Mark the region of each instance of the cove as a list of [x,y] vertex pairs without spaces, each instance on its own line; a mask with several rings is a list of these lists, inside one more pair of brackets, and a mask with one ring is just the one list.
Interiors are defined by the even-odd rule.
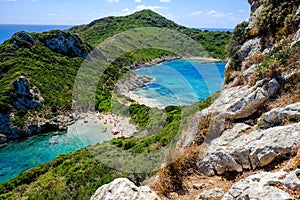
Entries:
[[181,59],[179,60],[168,61],[158,65],[140,69],[135,71],[138,75],[151,77],[155,79],[153,82],[133,92],[134,94],[151,102],[158,106],[163,107],[170,105],[190,105],[196,102],[204,100],[216,92],[220,90],[224,79],[224,71],[226,63],[225,62],[211,63],[203,63],[206,61]]
[[[172,105],[188,105],[205,99],[221,89],[224,77],[224,70],[226,63],[205,63],[195,60],[175,60],[162,63],[159,65],[141,69],[135,72],[139,75],[144,75],[156,78],[153,82],[144,87],[133,92],[136,94],[151,101],[156,101],[163,106]],[[38,136],[32,137],[20,142],[12,142],[0,147],[0,182],[4,182],[15,177],[19,174],[24,171],[52,160],[60,154],[66,154],[83,148],[95,144],[110,140],[114,137],[109,129],[107,130],[103,124],[97,122],[97,119],[94,119],[84,124],[84,120],[80,120],[69,127],[67,132],[57,133],[50,133]]]
[[15,142],[9,143],[0,148],[0,156],[1,160],[0,165],[0,182],[4,182],[16,176],[20,173],[26,170],[42,164],[52,160],[59,155],[69,153],[85,147],[89,145],[93,145],[107,141],[113,138],[111,131],[106,129],[102,124],[97,122],[97,119],[94,119],[85,124],[83,120],[78,121],[69,127],[67,132],[48,133],[43,135],[32,137],[20,142]]

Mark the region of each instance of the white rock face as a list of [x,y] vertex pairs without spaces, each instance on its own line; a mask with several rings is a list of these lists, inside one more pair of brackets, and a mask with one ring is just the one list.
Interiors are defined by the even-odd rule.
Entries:
[[217,137],[221,135],[222,126],[225,119],[237,119],[246,118],[252,115],[260,109],[261,109],[264,103],[276,92],[280,85],[275,79],[269,81],[265,80],[258,81],[254,87],[246,86],[239,86],[227,89],[222,90],[220,95],[210,107],[200,112],[196,113],[192,119],[188,128],[182,135],[182,139],[178,143],[178,147],[184,149],[190,145],[193,141],[198,132],[198,125],[200,120],[208,116],[212,116],[213,118],[211,122],[210,131],[210,135],[213,134],[213,136],[208,136],[208,139],[212,139]]
[[240,60],[244,60],[244,59],[249,57],[255,54],[256,53],[260,53],[264,50],[261,44],[261,39],[260,37],[256,37],[256,38],[249,40],[248,41],[244,43],[239,52],[239,58]]
[[279,156],[284,155],[291,152],[296,145],[300,143],[300,123],[296,123],[288,126],[277,127],[264,130],[260,130],[254,131],[248,134],[240,134],[240,131],[235,131],[246,129],[245,125],[238,124],[231,130],[225,131],[220,137],[213,140],[208,148],[206,152],[206,156],[197,163],[198,168],[200,172],[210,176],[217,174],[220,175],[226,172],[234,171],[241,172],[245,169],[255,169],[259,166],[265,166],[269,164]]
[[220,96],[213,104],[209,109],[211,113],[216,113],[224,115],[227,118],[236,119],[249,117],[260,109],[264,102],[272,95],[276,92],[280,85],[274,78],[268,82],[265,80],[258,81],[254,87],[246,86],[239,86],[232,88],[226,89],[221,92]]
[[274,109],[266,113],[261,117],[258,120],[258,126],[265,129],[268,128],[278,125],[282,124],[284,120],[295,121],[300,121],[300,102],[297,103],[289,105],[279,108]]
[[205,190],[202,192],[201,193],[201,194],[197,196],[195,200],[206,200],[217,199],[223,196],[224,194],[223,190],[216,188],[217,189]]
[[118,178],[108,184],[106,184],[97,189],[95,193],[91,198],[91,200],[158,200],[160,199],[155,192],[152,191],[148,186],[144,186],[138,187],[133,183],[126,178]]
[[284,171],[274,172],[276,173],[268,172],[263,172],[253,175],[249,176],[246,178],[241,180],[232,186],[226,194],[224,195],[223,200],[247,199],[281,199],[279,200],[295,199],[291,195],[284,191],[274,186],[275,183],[280,184],[285,188],[300,191],[300,182],[297,176],[300,172],[299,168],[298,170],[294,171],[295,172],[288,173]]
[[16,92],[16,98],[12,103],[16,109],[21,109],[27,112],[28,110],[35,109],[41,107],[42,107],[42,103],[44,102],[44,98],[42,97],[38,88],[36,87],[31,88],[30,81],[24,77],[22,76],[16,80],[14,81],[14,85]]

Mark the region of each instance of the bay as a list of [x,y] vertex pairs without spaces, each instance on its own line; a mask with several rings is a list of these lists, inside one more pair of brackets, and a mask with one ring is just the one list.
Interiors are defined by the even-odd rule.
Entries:
[[158,106],[163,107],[171,105],[190,105],[196,102],[204,100],[218,91],[221,90],[222,84],[224,80],[224,71],[226,63],[225,62],[215,63],[203,63],[203,61],[195,60],[190,60],[180,59],[182,60],[177,60],[165,62],[159,65],[141,69],[136,71],[137,74],[141,76],[148,76],[155,79],[153,82],[133,92],[134,94],[151,102]]

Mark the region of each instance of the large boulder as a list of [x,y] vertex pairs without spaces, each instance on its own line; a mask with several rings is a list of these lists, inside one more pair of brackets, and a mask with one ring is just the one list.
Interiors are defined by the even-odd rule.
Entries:
[[288,121],[299,122],[300,120],[300,102],[297,103],[289,105],[279,108],[274,109],[264,114],[258,120],[258,126],[265,129],[278,125],[280,125],[284,123],[284,121]]
[[91,200],[158,200],[160,199],[155,192],[152,191],[148,186],[144,186],[138,187],[133,183],[126,178],[118,178],[108,184],[106,184],[97,189],[95,193],[91,198]]
[[263,172],[253,175],[249,176],[246,178],[241,180],[232,186],[227,193],[223,196],[223,200],[246,199],[277,199],[284,200],[297,199],[290,194],[285,191],[289,189],[294,191],[296,190],[299,194],[300,188],[300,182],[298,178],[300,171],[298,168],[297,170],[289,173],[284,171],[274,172],[275,173],[269,172]]
[[215,101],[209,109],[209,113],[220,114],[224,115],[226,118],[235,119],[246,118],[258,111],[269,98],[271,96],[277,91],[280,85],[275,79],[269,80],[271,81],[266,80],[262,80],[257,82],[255,86],[252,87],[248,86],[239,86],[223,90],[221,93],[219,98],[215,100]]
[[201,173],[211,176],[216,174],[221,175],[227,172],[233,172],[231,171],[241,172],[246,169],[255,169],[258,167],[263,167],[269,164],[277,158],[292,152],[294,147],[300,142],[300,122],[286,126],[276,127],[265,130],[259,130],[253,131],[247,134],[242,134],[247,127],[244,125],[237,124],[233,129],[225,131],[220,137],[213,140],[210,144],[206,151],[206,153],[197,163],[198,168]]

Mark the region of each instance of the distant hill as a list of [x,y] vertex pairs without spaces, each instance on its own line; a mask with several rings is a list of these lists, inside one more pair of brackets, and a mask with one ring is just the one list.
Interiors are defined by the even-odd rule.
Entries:
[[223,59],[227,57],[227,53],[225,49],[226,44],[228,44],[231,34],[230,32],[218,31],[203,31],[193,28],[189,28],[179,25],[172,21],[150,10],[143,10],[127,16],[113,17],[113,16],[100,19],[94,21],[86,25],[82,25],[73,27],[68,30],[72,33],[78,33],[82,39],[92,45],[95,45],[114,35],[133,28],[151,27],[155,27],[168,28],[179,32],[185,34],[198,42],[207,50],[211,57]]

